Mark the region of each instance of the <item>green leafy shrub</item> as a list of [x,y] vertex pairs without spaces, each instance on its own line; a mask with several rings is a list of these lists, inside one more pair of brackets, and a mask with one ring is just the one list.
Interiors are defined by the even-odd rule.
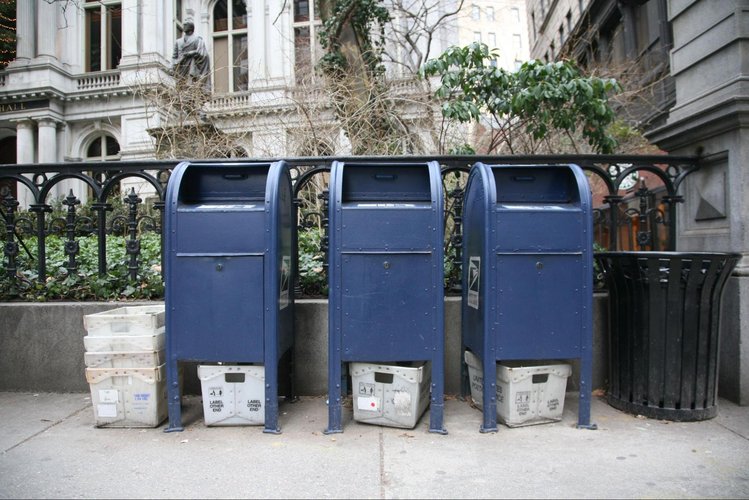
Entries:
[[155,233],[143,233],[140,238],[141,250],[137,280],[131,281],[127,264],[129,257],[125,251],[126,239],[120,236],[109,236],[107,240],[107,273],[101,277],[98,272],[98,251],[96,235],[77,238],[80,250],[76,259],[79,268],[71,274],[68,269],[68,259],[64,251],[65,239],[51,234],[46,238],[47,276],[44,281],[40,280],[37,271],[37,242],[35,237],[24,238],[24,242],[31,253],[31,257],[24,253],[19,254],[17,261],[18,272],[16,276],[3,276],[0,280],[0,301],[18,300],[22,301],[85,300],[146,300],[163,298],[164,288],[161,273],[161,246],[160,235]]
[[[125,251],[126,238],[119,236],[109,236],[107,240],[107,273],[101,277],[98,272],[98,249],[96,236],[78,237],[79,251],[76,260],[78,267],[74,273],[68,271],[68,258],[64,253],[65,238],[53,234],[46,238],[47,276],[44,281],[40,281],[37,270],[37,241],[35,237],[24,238],[24,243],[32,255],[21,252],[17,259],[17,274],[13,278],[6,275],[0,276],[0,301],[19,301],[40,302],[66,300],[82,301],[137,300],[158,300],[164,298],[164,285],[161,270],[161,239],[158,233],[143,233],[140,238],[141,252],[139,259],[137,280],[130,280],[128,265],[129,257]],[[302,297],[328,297],[327,273],[324,268],[325,256],[321,248],[323,232],[320,228],[309,228],[298,232],[299,256],[299,282]],[[454,249],[445,256],[445,284],[460,283],[459,268],[453,263]]]
[[[0,276],[0,301],[30,301],[41,302],[61,300],[88,301],[127,300],[154,300],[163,299],[164,287],[161,269],[161,239],[158,233],[143,233],[140,238],[141,253],[139,257],[137,280],[130,280],[128,265],[129,258],[125,250],[126,238],[119,236],[109,236],[107,240],[107,273],[101,277],[98,272],[98,248],[96,236],[78,237],[79,251],[76,257],[78,267],[74,273],[68,271],[68,258],[64,253],[65,238],[51,234],[46,239],[47,276],[44,281],[39,279],[37,268],[37,241],[35,237],[24,238],[24,243],[32,255],[21,252],[17,258],[17,275],[12,277],[5,275]],[[299,231],[299,280],[303,296],[319,297],[328,295],[327,277],[323,267],[325,257],[321,249],[322,231],[318,228]]]
[[298,236],[299,258],[299,267],[298,274],[300,287],[302,291],[302,296],[314,297],[317,296],[328,296],[328,290],[327,275],[324,271],[323,265],[325,257],[321,249],[321,244],[323,232],[318,228],[315,227],[299,231]]
[[440,84],[434,96],[440,101],[443,118],[462,123],[479,122],[488,119],[491,126],[489,142],[485,147],[487,155],[498,152],[537,154],[545,147],[558,151],[561,145],[580,153],[578,142],[586,141],[595,152],[611,153],[618,144],[609,131],[609,126],[616,118],[608,97],[622,89],[614,79],[586,76],[576,64],[570,61],[561,61],[546,63],[536,60],[526,61],[517,71],[509,72],[491,63],[499,58],[499,52],[482,43],[473,43],[464,47],[451,47],[438,57],[427,62],[421,70],[425,77],[439,76]]

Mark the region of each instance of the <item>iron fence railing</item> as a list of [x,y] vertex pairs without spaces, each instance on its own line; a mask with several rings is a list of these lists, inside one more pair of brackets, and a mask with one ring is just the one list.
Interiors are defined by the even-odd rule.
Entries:
[[[492,164],[543,164],[576,163],[587,173],[593,194],[595,241],[603,248],[610,250],[674,250],[676,237],[676,207],[683,199],[678,190],[685,178],[699,168],[698,158],[657,155],[544,155],[540,156],[450,156],[314,157],[285,159],[292,169],[299,230],[306,231],[316,227],[322,232],[320,253],[327,251],[327,175],[333,160],[363,162],[438,161],[442,166],[445,201],[445,220],[446,291],[459,291],[460,279],[463,190],[472,164],[479,161]],[[47,236],[55,234],[65,239],[66,270],[76,271],[80,250],[77,239],[85,235],[96,235],[99,274],[104,275],[111,264],[107,262],[107,240],[113,233],[125,236],[127,267],[131,280],[137,280],[139,271],[140,235],[143,231],[161,232],[165,193],[170,172],[180,161],[145,161],[11,165],[0,165],[0,216],[3,220],[3,268],[8,277],[18,276],[18,255],[23,251],[30,257],[32,253],[26,242],[33,235],[36,247],[35,264],[39,279],[43,282],[48,273],[45,251]],[[250,159],[200,160],[204,162],[239,163]],[[59,187],[71,185],[69,181],[81,181],[62,194]],[[122,192],[123,180],[130,186]],[[326,258],[320,262],[324,274]],[[298,267],[298,252],[294,260]]]

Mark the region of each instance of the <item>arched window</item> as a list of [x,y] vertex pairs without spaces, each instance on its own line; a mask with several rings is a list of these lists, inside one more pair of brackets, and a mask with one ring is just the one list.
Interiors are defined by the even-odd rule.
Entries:
[[247,12],[244,0],[218,0],[213,9],[213,35],[214,79],[214,88],[216,92],[231,92],[248,90],[249,76],[248,39]]
[[[115,161],[120,160],[120,146],[117,140],[106,132],[100,131],[90,139],[91,141],[85,149],[84,162],[90,162]],[[84,203],[87,199],[94,199],[95,195],[92,189],[88,188],[75,188],[74,192],[79,193],[83,193],[78,195]],[[111,194],[119,196],[120,190],[119,184]],[[96,177],[94,173],[89,170],[88,175]],[[98,179],[104,182],[104,176]]]
[[93,139],[86,151],[85,161],[114,161],[120,159],[120,146],[117,140],[111,136],[105,133],[103,133]]

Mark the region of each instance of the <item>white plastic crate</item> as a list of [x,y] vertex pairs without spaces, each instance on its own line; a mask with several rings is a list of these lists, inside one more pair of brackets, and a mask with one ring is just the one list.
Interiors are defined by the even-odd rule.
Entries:
[[91,352],[100,352],[115,351],[119,352],[134,351],[148,351],[150,352],[163,350],[165,346],[165,331],[162,326],[155,334],[131,336],[127,335],[123,336],[85,336],[83,340],[86,351]]
[[90,352],[84,353],[84,361],[86,366],[92,368],[153,368],[162,365],[165,361],[165,350],[158,351],[128,351],[124,352],[118,351]]
[[201,382],[201,386],[205,425],[210,426],[251,425],[263,425],[265,421],[265,371],[264,366],[235,365],[198,365],[198,376]]
[[[538,424],[562,420],[567,381],[571,373],[571,366],[567,364],[544,364],[529,362],[518,363],[504,362],[497,364],[496,373],[497,416],[499,421],[510,427]],[[465,360],[468,366],[472,399],[478,408],[483,408],[483,362],[469,351],[465,351]]]
[[86,368],[86,378],[90,386],[96,427],[156,427],[167,417],[167,388],[164,365],[152,368]]
[[352,391],[354,418],[358,422],[413,429],[428,406],[430,395],[431,373],[431,364],[422,362],[417,365],[409,367],[369,363],[351,363]]
[[159,329],[164,327],[165,321],[165,305],[156,305],[154,306],[130,306],[84,316],[84,326],[88,335],[92,337],[103,336],[117,336],[130,335],[135,336],[155,334]]

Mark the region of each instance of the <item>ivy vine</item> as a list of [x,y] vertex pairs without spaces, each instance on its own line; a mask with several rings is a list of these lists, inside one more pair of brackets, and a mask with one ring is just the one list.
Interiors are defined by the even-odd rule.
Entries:
[[351,70],[345,56],[342,51],[342,34],[347,26],[351,28],[355,37],[359,52],[370,75],[380,75],[385,71],[382,62],[382,53],[385,43],[385,24],[390,21],[390,15],[382,0],[330,0],[333,5],[328,5],[322,0],[321,10],[323,19],[323,26],[319,33],[319,38],[321,45],[326,52],[320,63],[323,72],[333,76],[338,76]]

